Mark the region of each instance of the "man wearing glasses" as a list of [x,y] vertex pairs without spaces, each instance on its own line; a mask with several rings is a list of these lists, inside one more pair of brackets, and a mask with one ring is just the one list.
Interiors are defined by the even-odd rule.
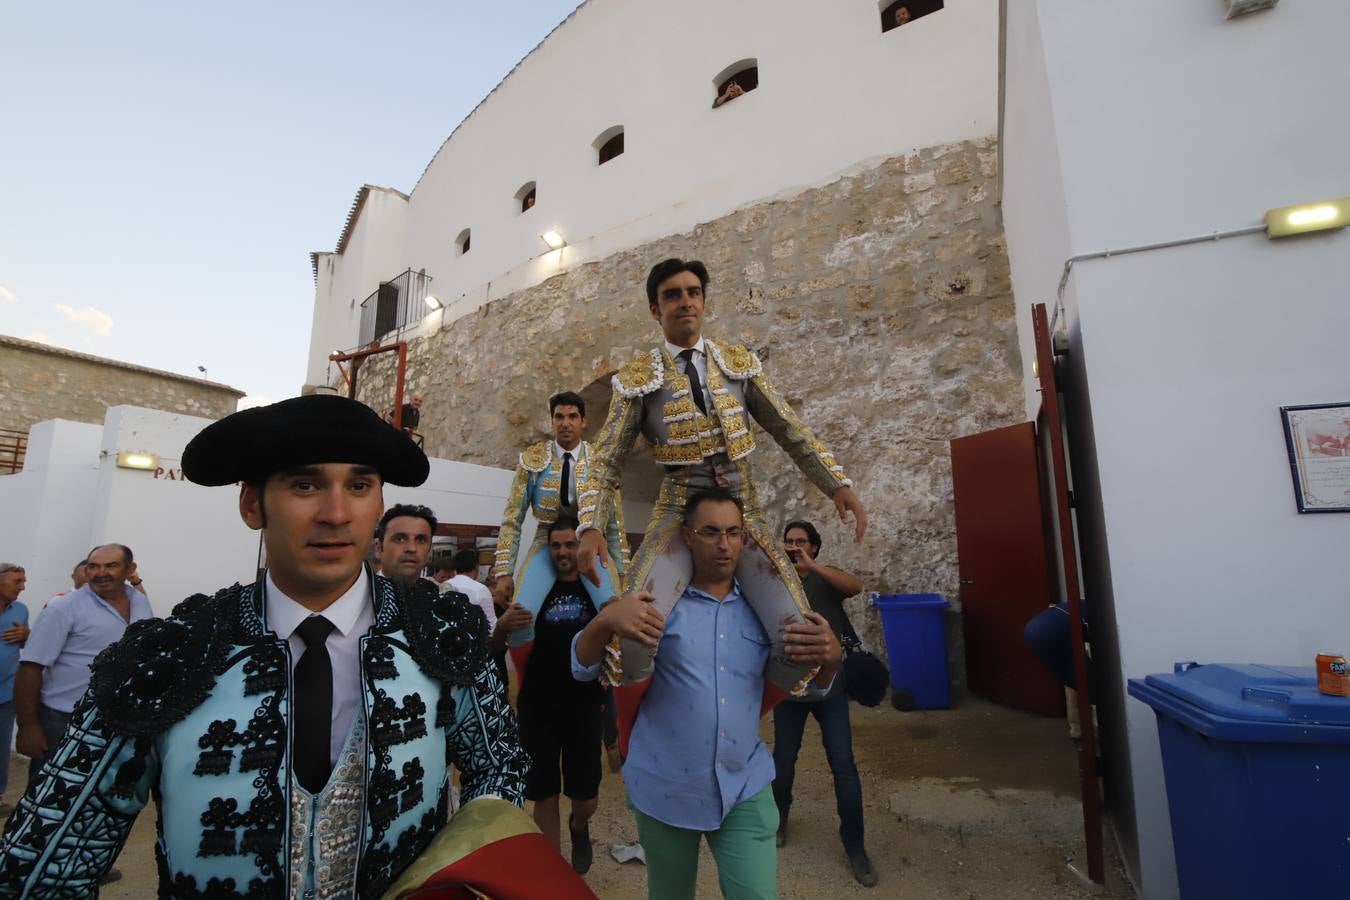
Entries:
[[[667,618],[655,609],[651,592],[634,592],[608,603],[573,641],[573,674],[578,680],[596,679],[612,638],[630,639],[656,652],[654,672],[632,729],[623,773],[648,867],[648,896],[654,900],[691,900],[695,895],[699,844],[705,837],[716,861],[723,895],[729,898],[776,898],[776,834],[779,818],[771,790],[774,773],[773,758],[759,736],[759,720],[764,708],[765,671],[774,643],[736,574],[748,534],[740,500],[729,492],[713,489],[693,495],[685,504],[679,538],[692,558],[692,578]],[[783,628],[784,653],[793,665],[818,672],[805,691],[824,695],[829,689],[842,660],[842,649],[824,616],[809,610],[800,621]]]

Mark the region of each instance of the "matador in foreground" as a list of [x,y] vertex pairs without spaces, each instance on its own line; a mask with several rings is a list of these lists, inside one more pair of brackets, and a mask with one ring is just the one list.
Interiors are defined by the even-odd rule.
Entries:
[[[527,759],[488,648],[484,615],[457,591],[440,596],[429,580],[407,587],[371,572],[364,560],[383,508],[383,484],[420,486],[430,471],[425,454],[367,406],[339,396],[308,396],[238,412],[208,426],[185,447],[181,463],[187,479],[206,486],[239,485],[239,514],[248,528],[261,531],[269,565],[253,583],[187,599],[166,618],[138,622],[94,661],[89,690],[77,706],[64,739],[6,825],[0,859],[0,896],[92,898],[151,796],[157,808],[158,895],[165,898],[375,898],[417,892],[420,897],[593,897],[520,810]],[[451,763],[460,769],[462,806],[447,826],[448,773]]]
[[[748,419],[753,418],[784,449],[812,483],[833,499],[842,520],[851,511],[859,542],[866,529],[866,513],[840,465],[770,383],[757,356],[745,346],[717,343],[702,334],[708,273],[702,262],[667,259],[653,267],[645,284],[651,317],[662,327],[665,342],[624,365],[613,378],[614,398],[592,454],[592,490],[581,493],[579,515],[581,538],[578,558],[582,573],[598,584],[597,557],[605,552],[600,529],[615,500],[624,461],[641,433],[665,473],[642,544],[624,576],[627,589],[652,592],[656,610],[666,617],[690,581],[691,563],[687,547],[679,539],[684,504],[691,495],[714,487],[730,492],[742,501],[748,539],[735,574],[774,647],[766,671],[765,710],[787,694],[800,694],[816,672],[790,663],[784,649],[784,626],[801,621],[810,607],[792,564],[767,524],[758,497],[749,459],[756,446]],[[619,693],[620,743],[624,753],[642,691],[652,672],[654,651],[633,639],[616,637],[609,648],[602,676],[610,683],[637,687]]]

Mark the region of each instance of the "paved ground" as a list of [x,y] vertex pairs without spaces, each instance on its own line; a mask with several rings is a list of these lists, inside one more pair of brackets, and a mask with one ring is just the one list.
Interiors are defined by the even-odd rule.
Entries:
[[[783,900],[833,900],[853,896],[923,900],[1061,900],[1133,897],[1115,859],[1109,858],[1107,889],[1097,894],[1081,887],[1066,867],[1070,861],[1084,869],[1074,747],[1065,736],[1064,722],[1019,713],[967,697],[952,711],[900,713],[885,705],[875,709],[852,706],[856,754],[863,781],[869,849],[882,881],[871,891],[853,883],[837,838],[832,788],[814,721],[809,722],[798,771],[789,845],[780,852],[780,893]],[[623,801],[621,777],[606,773],[599,811],[591,829],[598,855],[587,881],[604,900],[629,900],[645,895],[646,873],[641,863],[618,864],[604,852],[612,843],[635,840],[635,827]],[[154,810],[147,810],[139,819],[118,864],[125,877],[101,892],[109,900],[154,896]],[[700,873],[699,897],[719,897],[713,865],[705,847]],[[14,759],[6,801],[13,802],[23,782],[27,760]]]

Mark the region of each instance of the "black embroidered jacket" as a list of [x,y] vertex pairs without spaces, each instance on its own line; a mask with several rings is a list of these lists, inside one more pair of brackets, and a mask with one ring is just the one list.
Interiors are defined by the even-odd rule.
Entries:
[[[0,896],[94,898],[99,880],[120,852],[136,815],[153,794],[158,808],[157,860],[162,898],[284,898],[289,881],[290,787],[290,647],[266,627],[261,586],[233,586],[211,597],[197,595],[178,605],[168,619],[139,622],[95,660],[89,691],[77,707],[66,737],[37,784],[27,792],[4,830],[0,872]],[[521,805],[528,759],[487,647],[486,625],[481,612],[457,592],[439,596],[428,581],[408,591],[379,576],[372,580],[376,623],[361,641],[362,711],[367,725],[366,798],[356,890],[359,897],[378,897],[428,844],[447,818],[447,773],[452,762],[461,770],[461,801],[492,794]]]

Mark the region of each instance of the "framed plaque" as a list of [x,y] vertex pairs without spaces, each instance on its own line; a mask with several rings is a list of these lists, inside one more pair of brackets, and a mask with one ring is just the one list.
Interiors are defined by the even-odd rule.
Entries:
[[1336,403],[1280,407],[1298,509],[1300,513],[1350,512],[1350,403]]

